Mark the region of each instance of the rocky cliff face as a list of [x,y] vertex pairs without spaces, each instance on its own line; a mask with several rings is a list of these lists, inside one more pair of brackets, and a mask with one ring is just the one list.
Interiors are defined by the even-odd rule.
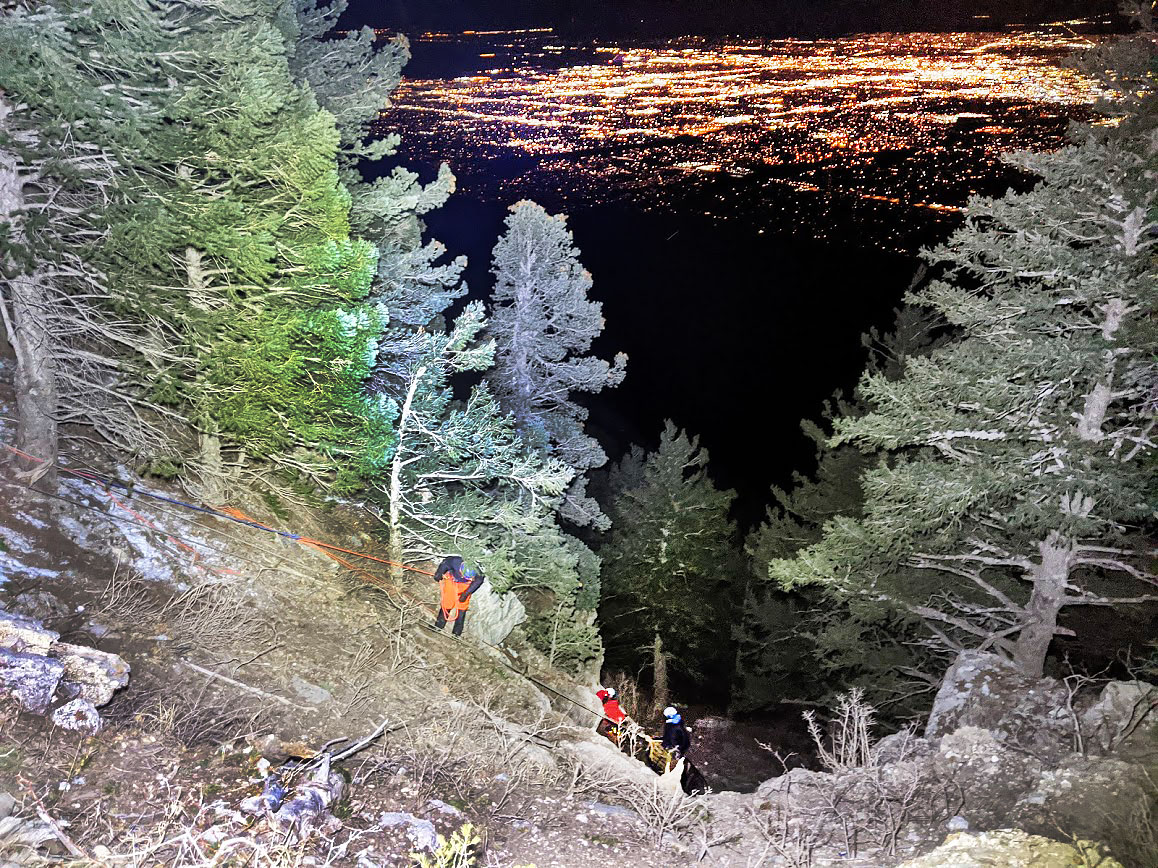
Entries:
[[[1014,829],[1048,839],[1074,839],[1089,853],[1103,846],[1126,866],[1152,866],[1157,852],[1153,811],[1157,797],[1152,776],[1158,765],[1158,688],[1145,682],[1114,682],[1089,697],[1073,696],[1064,683],[1051,679],[1028,680],[995,654],[963,653],[946,673],[923,737],[911,732],[890,736],[868,747],[863,765],[830,768],[823,772],[798,769],[764,783],[753,796],[723,793],[704,800],[714,818],[710,835],[729,842],[718,847],[725,859],[740,860],[744,853],[758,852],[766,865],[826,864],[824,860],[863,866],[897,865],[938,845],[949,832],[955,835],[939,857],[929,856],[913,865],[1051,865],[1084,864],[1053,860],[1062,850],[1039,847],[1024,835],[986,835],[997,830]],[[1005,856],[985,856],[1009,845]],[[976,844],[974,857],[963,856]]]

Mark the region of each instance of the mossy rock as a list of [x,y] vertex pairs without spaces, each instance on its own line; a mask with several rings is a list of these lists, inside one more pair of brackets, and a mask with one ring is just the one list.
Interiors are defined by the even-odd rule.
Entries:
[[1082,868],[1093,865],[1103,868],[1123,868],[1119,862],[1098,854],[1096,846],[1088,842],[1078,841],[1076,846],[1055,841],[1014,829],[977,833],[955,833],[950,835],[943,844],[929,854],[903,863],[899,868]]

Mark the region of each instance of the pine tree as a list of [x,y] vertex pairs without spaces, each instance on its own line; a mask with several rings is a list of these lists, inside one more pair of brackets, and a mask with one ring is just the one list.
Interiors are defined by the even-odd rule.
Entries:
[[[786,559],[822,538],[825,525],[840,516],[860,519],[863,507],[862,477],[881,457],[858,444],[828,445],[835,418],[862,416],[869,408],[838,393],[825,406],[822,425],[806,420],[800,426],[816,448],[816,471],[810,476],[795,472],[790,490],[774,487],[765,520],[748,535],[745,547],[753,573],[735,638],[737,642],[736,681],[732,693],[733,709],[748,711],[785,699],[822,700],[856,686],[866,692],[876,707],[903,715],[911,709],[910,703],[937,682],[925,673],[928,655],[916,640],[910,622],[869,607],[857,606],[817,585],[801,587],[786,595],[767,575],[770,562]],[[861,337],[868,354],[866,370],[894,380],[902,376],[909,359],[926,356],[944,341],[944,323],[938,316],[923,308],[905,307],[894,311],[893,329],[885,335],[874,328]],[[928,273],[921,267],[909,289],[917,289]],[[934,663],[930,671],[944,668]]]
[[658,637],[676,670],[693,683],[729,674],[733,658],[729,635],[731,622],[743,595],[734,525],[727,517],[735,492],[717,489],[707,474],[708,452],[667,420],[657,451],[648,455],[636,447],[609,472],[611,532],[598,552],[603,561],[601,616],[610,666],[636,669],[646,664],[649,649]]
[[205,500],[221,499],[232,468],[244,467],[257,459],[310,486],[350,492],[381,471],[392,438],[385,403],[365,393],[385,319],[382,307],[367,300],[378,259],[374,245],[350,235],[350,196],[338,178],[339,135],[332,116],[319,108],[309,86],[294,81],[288,61],[291,48],[277,4],[251,0],[243,5],[209,4],[180,14],[167,48],[182,58],[176,98],[167,106],[167,123],[150,141],[137,172],[136,200],[163,204],[127,212],[113,239],[114,267],[126,286],[136,284],[151,316],[174,330],[186,353],[155,374],[152,393],[188,419],[200,433],[200,455],[195,467]]
[[542,507],[561,494],[573,472],[557,461],[543,460],[520,441],[508,416],[504,415],[486,386],[476,386],[465,403],[455,402],[450,380],[453,375],[488,368],[493,360],[494,342],[478,342],[484,323],[481,304],[473,301],[446,332],[415,332],[407,348],[396,348],[378,371],[388,393],[402,396],[397,403],[397,441],[390,458],[388,483],[384,492],[388,506],[387,519],[393,560],[430,558],[436,551],[482,549],[480,524],[533,531],[542,523]]
[[454,549],[483,564],[495,590],[551,602],[551,612],[533,613],[527,631],[555,665],[578,665],[596,656],[601,648],[593,612],[598,593],[598,562],[590,550],[558,529],[552,511],[560,499],[555,489],[572,471],[527,449],[488,390],[476,389],[464,404],[453,400],[449,377],[490,367],[493,351],[477,340],[482,322],[478,308],[469,306],[448,331],[442,321],[448,306],[467,291],[460,279],[465,257],[442,262],[446,249],[436,241],[424,241],[423,216],[443,204],[454,189],[455,178],[444,163],[434,180],[424,186],[416,173],[397,166],[383,176],[381,165],[397,151],[396,134],[373,139],[410,52],[404,37],[381,40],[370,30],[334,35],[332,29],[346,4],[340,0],[327,6],[299,0],[295,11],[300,35],[290,64],[300,80],[309,82],[320,103],[334,114],[341,137],[341,179],[352,195],[351,222],[356,233],[374,241],[380,254],[372,299],[389,323],[379,343],[374,388],[397,416],[398,440],[382,487],[391,546],[396,559],[416,560]]
[[1158,348],[1151,319],[1157,292],[1153,254],[1156,203],[1153,114],[1137,111],[1117,130],[1087,129],[1080,143],[1048,155],[1016,154],[1011,163],[1042,178],[1034,191],[970,203],[965,226],[928,258],[943,267],[945,276],[907,299],[938,311],[958,331],[955,339],[926,358],[912,359],[896,382],[876,373],[863,379],[860,389],[872,412],[837,422],[834,441],[887,451],[889,459],[866,475],[864,517],[830,521],[823,540],[789,561],[774,562],[771,572],[786,586],[816,581],[850,598],[887,604],[923,619],[928,632],[947,648],[982,647],[1005,653],[1027,674],[1040,675],[1053,636],[1073,632],[1059,621],[1070,606],[1123,606],[1157,599],[1152,543],[1156,366]]
[[401,139],[395,134],[381,135],[377,129],[410,55],[408,43],[402,35],[380,41],[369,27],[335,36],[332,31],[347,4],[340,0],[324,5],[312,0],[295,0],[298,38],[291,65],[300,81],[308,82],[322,106],[334,114],[342,141],[339,156],[341,178],[352,197],[351,222],[355,233],[374,242],[380,252],[374,298],[387,313],[391,328],[407,330],[426,326],[467,291],[460,279],[467,260],[462,256],[440,263],[447,250],[438,241],[424,241],[422,216],[442,206],[455,189],[455,178],[447,165],[442,163],[434,180],[423,186],[417,174],[398,165],[384,175],[380,165],[395,154]]
[[17,447],[47,460],[45,465],[24,465],[30,479],[54,466],[62,424],[76,425],[125,451],[144,450],[164,440],[165,433],[156,422],[164,413],[141,389],[138,370],[164,363],[171,351],[124,311],[130,301],[118,283],[107,279],[101,258],[133,159],[158,123],[171,87],[142,88],[142,84],[162,63],[163,21],[154,9],[112,0],[95,0],[89,3],[9,4],[0,13],[0,221],[0,314],[16,357]]
[[504,410],[512,414],[520,434],[530,442],[544,448],[581,474],[568,494],[563,516],[580,526],[593,524],[604,530],[608,523],[595,502],[585,494],[584,471],[603,465],[608,458],[596,440],[582,430],[589,411],[571,399],[574,392],[594,393],[623,381],[627,355],[619,353],[612,364],[585,354],[604,326],[600,303],[588,301],[592,278],[581,266],[563,215],[552,216],[536,203],[524,201],[512,205],[505,232],[494,248],[492,271],[495,275],[490,330],[497,344],[496,365],[486,378]]

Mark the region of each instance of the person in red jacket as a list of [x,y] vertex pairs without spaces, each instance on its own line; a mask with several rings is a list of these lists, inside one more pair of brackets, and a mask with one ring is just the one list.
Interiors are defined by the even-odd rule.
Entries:
[[596,695],[601,701],[603,705],[603,716],[596,731],[617,741],[618,727],[627,717],[620,706],[617,691],[613,688],[607,688],[597,691]]

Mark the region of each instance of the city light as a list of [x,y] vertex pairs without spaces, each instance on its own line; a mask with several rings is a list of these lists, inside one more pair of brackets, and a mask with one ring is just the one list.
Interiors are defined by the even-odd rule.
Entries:
[[[555,34],[429,35],[430,42],[477,40],[479,66],[458,78],[405,81],[383,123],[384,129],[402,130],[411,152],[448,161],[456,170],[510,157],[530,162],[541,183],[570,188],[579,196],[597,187],[606,195],[624,191],[660,200],[664,186],[683,177],[770,172],[769,182],[803,192],[814,190],[862,198],[867,202],[945,212],[956,210],[975,191],[978,161],[994,166],[1004,151],[1061,145],[1067,118],[1078,115],[1098,97],[1096,86],[1060,61],[1091,42],[1064,30],[1038,33],[874,34],[831,40],[773,40],[717,44],[694,38],[651,46],[589,45],[585,59],[560,65],[557,54],[565,50]],[[525,196],[535,184],[528,176],[502,174],[502,183]],[[962,164],[948,188],[938,173],[954,172],[957,160]]]

